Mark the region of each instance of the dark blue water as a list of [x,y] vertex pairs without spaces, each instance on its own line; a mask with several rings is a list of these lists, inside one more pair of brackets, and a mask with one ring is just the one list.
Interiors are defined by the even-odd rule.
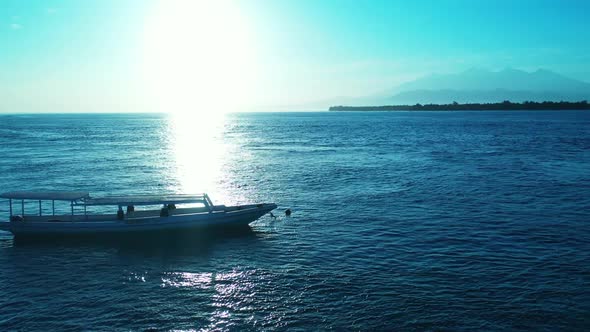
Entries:
[[[216,203],[276,202],[281,210],[293,208],[293,217],[263,218],[252,225],[252,232],[205,235],[173,242],[20,245],[5,233],[0,237],[0,330],[264,330],[302,329],[307,330],[588,330],[590,322],[590,112],[472,112],[236,114],[220,118],[153,115],[0,115],[0,191],[27,189],[86,189],[96,196],[107,194],[208,191]],[[8,204],[1,204],[0,213],[5,217]],[[36,202],[25,207],[34,211]]]

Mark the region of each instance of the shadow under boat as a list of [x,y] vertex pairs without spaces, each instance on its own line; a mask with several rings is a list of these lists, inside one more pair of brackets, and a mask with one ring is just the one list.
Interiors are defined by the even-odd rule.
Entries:
[[229,239],[246,238],[256,238],[257,236],[253,229],[248,225],[240,225],[242,226],[224,227],[213,227],[188,231],[171,231],[145,232],[129,234],[114,233],[110,234],[79,234],[75,236],[54,235],[50,236],[46,235],[38,236],[31,235],[23,236],[15,236],[13,240],[15,246],[55,245],[60,246],[77,246],[102,245],[122,247],[141,247],[146,246],[153,247],[157,246],[168,247],[206,246],[221,241]]
[[[110,255],[116,259],[114,264],[119,264],[123,261],[125,265],[133,266],[163,262],[174,264],[180,259],[197,259],[206,260],[215,255],[227,256],[237,252],[257,252],[265,247],[268,232],[257,228],[242,227],[230,229],[214,229],[191,233],[178,234],[150,234],[146,236],[120,237],[88,237],[84,239],[67,237],[63,238],[35,240],[25,238],[3,237],[5,255],[13,255],[17,257],[32,255],[51,258],[60,257],[75,257],[89,253],[99,253],[99,257],[105,257],[101,254]],[[11,261],[16,263],[21,262],[20,258]],[[12,246],[12,250],[5,249]]]

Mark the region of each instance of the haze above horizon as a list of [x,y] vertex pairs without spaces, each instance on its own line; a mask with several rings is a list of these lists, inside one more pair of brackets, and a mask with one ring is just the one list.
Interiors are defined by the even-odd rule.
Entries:
[[267,1],[113,0],[76,1],[72,0],[3,0],[0,7],[0,113],[39,112],[160,112],[210,114],[230,111],[259,110],[301,110],[317,101],[369,96],[425,76],[463,72],[473,67],[496,71],[505,68],[515,68],[531,72],[542,68],[582,81],[590,82],[590,45],[587,41],[590,25],[584,16],[590,9],[590,1],[415,1],[410,3],[402,1],[304,0]]

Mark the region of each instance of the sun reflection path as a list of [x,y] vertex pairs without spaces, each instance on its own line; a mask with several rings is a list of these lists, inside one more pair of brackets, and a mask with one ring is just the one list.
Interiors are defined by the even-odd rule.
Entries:
[[176,273],[170,273],[162,277],[162,287],[183,287],[194,288],[207,289],[211,287],[212,279],[212,273],[199,273],[181,272]]
[[[169,128],[169,150],[173,152],[176,166],[175,182],[181,185],[173,190],[178,193],[197,193],[206,192],[211,194],[220,192],[219,185],[227,175],[223,173],[224,164],[228,150],[223,135],[225,120],[225,114],[211,115],[205,118],[192,116],[188,114],[170,114],[168,118]],[[219,200],[225,197],[214,197]]]

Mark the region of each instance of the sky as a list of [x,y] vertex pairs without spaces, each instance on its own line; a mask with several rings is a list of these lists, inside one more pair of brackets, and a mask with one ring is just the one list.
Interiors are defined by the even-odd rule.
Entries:
[[494,70],[510,67],[531,71],[542,67],[590,83],[590,23],[586,16],[590,9],[590,1],[548,0],[493,1],[443,0],[436,1],[268,0],[221,0],[215,1],[163,0],[0,0],[0,112],[198,112],[205,114],[228,111],[296,109],[317,101],[369,95],[429,74],[459,72],[473,67]]

